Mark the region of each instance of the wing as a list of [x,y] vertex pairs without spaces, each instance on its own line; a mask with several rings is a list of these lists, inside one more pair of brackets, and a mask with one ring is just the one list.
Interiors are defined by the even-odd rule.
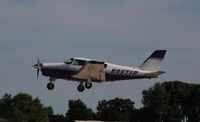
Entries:
[[73,75],[74,78],[76,78],[84,80],[88,80],[90,78],[91,80],[98,81],[105,81],[105,77],[104,66],[104,62],[94,61],[88,61],[80,70],[77,74]]

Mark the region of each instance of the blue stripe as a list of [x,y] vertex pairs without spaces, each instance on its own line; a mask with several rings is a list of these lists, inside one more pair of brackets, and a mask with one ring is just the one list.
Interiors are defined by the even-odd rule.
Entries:
[[157,50],[155,51],[151,54],[152,55],[148,57],[144,62],[144,63],[151,58],[158,58],[163,59],[166,53],[166,50]]
[[114,74],[106,73],[106,81],[112,81],[121,80],[125,80],[138,79],[144,78],[148,78],[150,77],[136,76],[130,76],[118,75]]

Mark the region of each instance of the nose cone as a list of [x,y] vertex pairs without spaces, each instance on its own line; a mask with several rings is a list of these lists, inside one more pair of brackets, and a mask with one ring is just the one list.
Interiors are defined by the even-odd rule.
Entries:
[[36,63],[38,64],[34,64],[33,67],[37,69],[37,79],[38,81],[39,73],[39,72],[42,68],[43,64],[41,63]]
[[43,65],[44,64],[40,63],[38,64],[34,64],[33,67],[37,69],[41,69]]
[[38,57],[37,60],[37,64],[34,64],[33,67],[37,69],[41,69],[43,65],[44,64],[40,63],[40,59]]
[[38,68],[38,64],[34,64],[33,67],[37,69]]

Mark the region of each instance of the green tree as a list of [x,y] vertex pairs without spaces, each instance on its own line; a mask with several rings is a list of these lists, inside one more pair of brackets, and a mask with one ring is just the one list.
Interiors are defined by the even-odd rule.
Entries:
[[1,100],[0,98],[0,115],[4,117],[8,118],[12,117],[13,105],[12,96],[8,94],[5,94]]
[[[152,118],[156,119],[152,121],[160,121],[169,122],[167,121],[174,122],[180,122],[182,118],[181,102],[180,102],[181,100],[177,98],[181,98],[180,93],[176,93],[178,89],[172,89],[172,87],[169,87],[168,84],[164,84],[156,83],[153,87],[143,91],[142,94],[143,94],[143,98],[142,102],[146,108],[151,109],[149,110],[153,112],[154,117],[152,117]],[[179,84],[179,82],[173,82],[176,86],[180,86],[178,85],[175,84]],[[171,83],[169,84],[170,86],[171,84]]]
[[47,110],[46,112],[42,104],[41,105],[41,101],[37,98],[33,99],[31,95],[25,94],[21,93],[13,97],[14,109],[14,117],[17,121],[24,122],[48,122],[48,115]]
[[18,122],[48,122],[48,114],[52,114],[50,110],[50,108],[46,108],[42,105],[40,100],[37,98],[33,99],[31,95],[20,93],[18,94],[12,98],[12,96],[11,95],[5,94],[3,98],[1,99],[0,100],[0,113],[3,117],[10,118],[11,118]]
[[67,117],[69,121],[78,120],[91,120],[96,118],[95,115],[95,114],[92,110],[92,109],[87,108],[87,107],[80,99],[78,100],[69,100],[69,109],[67,113],[66,114]]
[[44,107],[44,110],[47,112],[48,116],[53,116],[54,112],[52,107],[48,106],[50,107]]
[[[154,122],[158,121],[171,122],[181,122],[182,119],[186,118],[191,122],[199,122],[200,120],[200,102],[199,104],[200,98],[200,86],[198,85],[185,83],[178,81],[169,81],[171,82],[157,83],[153,86],[153,87],[143,91],[143,99],[142,101],[144,105],[144,108],[148,108],[153,114],[151,115],[155,116],[150,118],[154,118]],[[145,116],[147,115],[142,115]]]
[[133,111],[131,114],[130,118],[130,122],[155,122],[156,118],[155,112],[151,109],[148,107],[144,107]]
[[68,122],[66,118],[67,117],[65,117],[62,115],[56,114],[58,115],[53,115],[49,117],[49,122]]
[[98,103],[97,110],[97,115],[100,120],[115,121],[129,121],[130,117],[131,114],[134,109],[134,101],[133,103],[130,99],[114,98],[116,99],[108,100],[109,101],[103,100]]
[[191,85],[190,88],[187,89],[190,89],[190,94],[184,99],[183,104],[183,111],[184,115],[188,118],[189,122],[200,122],[200,101],[199,103],[200,99],[200,85]]

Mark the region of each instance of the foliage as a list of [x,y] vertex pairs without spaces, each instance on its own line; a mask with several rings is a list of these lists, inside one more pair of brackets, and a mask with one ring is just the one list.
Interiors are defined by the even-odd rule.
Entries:
[[4,117],[9,118],[12,116],[13,107],[12,96],[8,94],[5,94],[1,100],[0,98],[0,115]]
[[78,120],[92,120],[96,118],[95,115],[95,114],[92,110],[92,109],[87,108],[87,107],[80,99],[78,100],[69,100],[69,109],[66,115],[67,115],[67,117],[69,121]]
[[[186,119],[190,122],[199,122],[200,120],[200,92],[200,86],[198,85],[193,84],[189,84],[178,81],[170,81],[172,82],[157,83],[151,88],[142,92],[143,94],[143,98],[142,103],[144,104],[144,108],[141,109],[140,113],[144,115],[139,115],[147,118],[151,118],[152,121],[157,122],[155,121],[172,122],[181,122],[181,120]],[[151,112],[151,116],[147,115],[144,110],[150,110]]]
[[33,99],[31,95],[20,93],[19,94],[15,96],[12,99],[12,96],[8,94],[5,94],[1,100],[0,98],[0,115],[7,118],[11,118],[18,122],[48,122],[48,114],[52,113],[51,108],[46,108],[42,105],[40,100],[37,98]]
[[133,103],[130,99],[114,98],[116,99],[108,100],[109,101],[103,100],[98,103],[97,110],[97,115],[100,120],[113,121],[129,121],[130,115],[131,113],[134,109],[134,101]]
[[54,112],[53,113],[53,108],[49,106],[47,107],[42,108],[46,111],[48,116],[52,116]]
[[93,120],[97,119],[109,121],[119,121],[142,122],[178,122],[184,121],[191,122],[200,122],[200,85],[184,83],[179,81],[169,81],[171,82],[155,83],[154,86],[142,92],[143,96],[142,102],[144,106],[139,109],[134,109],[134,103],[129,99],[116,98],[109,100],[102,100],[98,102],[97,113],[95,113],[89,108],[80,100],[69,100],[69,108],[67,112],[65,117],[62,115],[53,115],[53,107],[44,107],[41,102],[38,98],[33,99],[31,95],[20,93],[13,97],[9,94],[5,94],[0,100],[0,116],[5,118],[9,118],[14,120],[18,122],[63,122],[77,120]]
[[49,116],[49,122],[68,122],[66,118],[67,117],[65,117],[62,115],[56,114],[58,115],[53,115]]

